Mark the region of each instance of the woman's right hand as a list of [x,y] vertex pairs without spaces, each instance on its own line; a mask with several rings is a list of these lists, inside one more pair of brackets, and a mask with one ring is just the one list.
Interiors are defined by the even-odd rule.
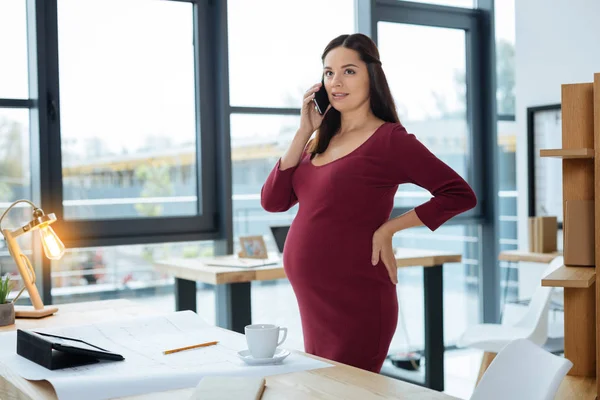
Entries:
[[[305,92],[301,112],[301,119],[299,131],[304,133],[310,137],[321,125],[323,118],[316,109],[313,100],[316,94],[321,87],[322,83],[320,82],[311,87],[310,89]],[[330,104],[325,112],[327,112],[331,106]]]

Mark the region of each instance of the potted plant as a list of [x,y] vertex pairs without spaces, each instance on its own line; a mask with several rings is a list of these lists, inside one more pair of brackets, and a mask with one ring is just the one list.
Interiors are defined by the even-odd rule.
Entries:
[[15,323],[15,314],[14,303],[11,301],[7,301],[7,298],[12,288],[12,282],[8,273],[0,278],[0,326],[10,325]]

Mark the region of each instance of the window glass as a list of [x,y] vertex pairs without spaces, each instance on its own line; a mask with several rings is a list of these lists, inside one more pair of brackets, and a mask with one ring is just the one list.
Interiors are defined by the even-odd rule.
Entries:
[[[466,111],[466,53],[465,30],[453,29],[384,22],[378,22],[379,47],[384,70],[397,107],[398,115],[402,124],[439,158],[446,163],[468,181],[467,167],[470,153],[469,149],[470,135]],[[400,185],[395,201],[395,207],[413,207],[422,203],[432,196],[426,190],[412,184]],[[407,40],[410,38],[420,38],[417,40]],[[437,61],[444,58],[443,64]],[[423,53],[423,48],[430,49]],[[404,61],[410,59],[410,64]]]
[[[300,108],[304,92],[321,79],[322,71],[321,55],[323,50],[330,41],[341,34],[355,33],[353,4],[353,0],[308,0],[298,1],[260,0],[253,1],[239,0],[229,0],[228,5],[230,104],[234,106],[257,107],[287,107]],[[257,23],[256,18],[249,18],[250,15],[262,15],[267,23]]]
[[497,113],[503,115],[515,115],[515,0],[495,0],[496,59],[497,67]]
[[[32,199],[31,180],[30,144],[29,123],[29,109],[0,109],[0,216],[15,201],[19,199]],[[32,208],[23,202],[12,208],[2,221],[2,229],[13,230],[32,220]],[[20,279],[16,265],[9,253],[5,241],[0,238],[0,276],[9,273],[16,279]],[[22,251],[31,258],[32,242],[32,235],[23,235],[17,239]]]
[[64,213],[65,219],[106,219],[196,215],[198,209],[198,181],[196,159],[196,115],[193,30],[193,7],[191,3],[169,1],[123,0],[59,0],[58,5],[58,27],[60,74],[61,131]]
[[27,25],[26,4],[26,0],[5,0],[0,2],[0,98],[25,99],[29,97],[28,92],[28,70],[27,47]]

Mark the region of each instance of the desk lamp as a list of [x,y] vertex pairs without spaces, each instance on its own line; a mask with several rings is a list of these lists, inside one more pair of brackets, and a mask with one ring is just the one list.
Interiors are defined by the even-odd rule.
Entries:
[[[29,232],[39,229],[41,236],[42,243],[45,254],[49,259],[59,260],[64,253],[65,249],[64,245],[53,230],[49,225],[57,220],[54,214],[44,214],[43,210],[37,207],[31,202],[27,200],[17,200],[9,206],[0,218],[0,229],[6,241],[9,251],[17,266],[24,285],[13,301],[14,302],[19,298],[25,289],[28,291],[33,307],[23,306],[15,306],[15,316],[18,318],[42,318],[53,314],[58,311],[58,307],[45,307],[41,299],[35,283],[35,272],[27,256],[23,254],[17,242],[16,238]],[[1,228],[2,221],[11,209],[19,203],[28,203],[33,209],[33,219],[25,225],[13,231]]]

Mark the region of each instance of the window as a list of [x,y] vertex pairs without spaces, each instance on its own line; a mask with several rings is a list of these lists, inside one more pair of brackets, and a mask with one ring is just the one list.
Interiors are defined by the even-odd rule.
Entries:
[[[256,107],[283,107],[300,108],[303,95],[308,88],[319,81],[322,74],[321,54],[328,42],[341,34],[353,33],[353,0],[339,0],[329,1],[309,0],[296,2],[269,0],[246,1],[242,0],[228,0],[230,99],[231,106]],[[265,15],[267,23],[259,23],[248,15]]]
[[[31,166],[29,154],[30,143],[29,110],[16,108],[12,109],[0,108],[0,215],[9,207],[11,203],[19,199],[31,199],[32,195],[31,178]],[[12,230],[31,220],[31,213],[32,209],[28,206],[19,207],[19,204],[9,212],[2,222],[2,229],[8,229]],[[0,276],[9,273],[18,276],[17,267],[7,248],[4,240],[0,240]],[[31,254],[33,240],[31,235],[26,235],[18,239],[23,251],[27,254]]]
[[[432,233],[427,227],[412,228],[394,235],[394,246],[419,249],[431,249],[462,254],[462,263],[444,263],[443,270],[444,334],[446,346],[454,345],[470,324],[478,323],[478,310],[479,270],[480,266],[479,257],[481,242],[477,227],[461,225],[444,225]],[[424,293],[422,268],[413,267],[409,268],[400,268],[398,272],[398,295],[400,311],[404,316],[406,327],[402,326],[403,322],[399,319],[399,326],[390,346],[390,351],[414,351],[423,349],[425,337],[424,312],[423,303]],[[408,333],[408,338],[404,333],[405,328]]]
[[260,115],[244,114],[231,114],[231,123],[233,202],[233,220],[235,237],[259,234],[265,235],[266,244],[271,251],[276,251],[276,246],[270,234],[269,225],[288,225],[296,214],[297,206],[284,213],[268,213],[264,211],[260,203],[260,192],[263,184],[279,158],[285,152],[299,125],[299,116]]
[[[0,203],[8,203],[23,198],[31,198],[31,166],[29,154],[30,143],[29,138],[29,113],[28,109],[11,108],[0,108],[0,172]],[[9,204],[1,204],[0,209],[8,207]]]
[[[30,158],[30,109],[33,103],[29,98],[28,71],[27,22],[26,1],[0,1],[0,93],[0,216],[16,199],[32,199],[32,164]],[[31,219],[31,207],[18,205],[2,220],[2,229],[15,229]],[[9,273],[18,279],[17,266],[8,251],[5,241],[0,239],[0,276]],[[30,234],[17,239],[24,253],[31,257],[33,246],[33,239]]]
[[[378,32],[379,46],[385,72],[397,107],[400,120],[410,133],[414,133],[423,144],[467,180],[467,165],[469,157],[469,130],[466,112],[466,59],[465,30],[384,22],[378,22]],[[414,207],[430,198],[430,194],[425,190],[415,185],[401,185],[395,198],[395,207]],[[419,40],[407,40],[407,38],[419,38]],[[404,61],[410,59],[410,64]],[[438,63],[441,58],[444,62]]]
[[515,107],[515,0],[495,0],[496,53],[497,73],[497,111],[499,115],[504,115],[511,116],[514,121]]
[[[167,258],[186,258],[207,257],[213,255],[213,242],[180,242],[176,243],[82,248],[68,249],[60,261],[52,261],[52,297],[54,305],[82,301],[131,298],[154,309],[172,313],[175,307],[174,290],[174,280],[171,276],[157,271],[153,266],[154,261]],[[198,314],[209,323],[215,324],[215,295],[211,285],[198,284]]]
[[2,62],[0,62],[0,98],[25,99],[29,98],[28,85],[27,31],[26,0],[0,1],[0,54]]
[[93,1],[59,0],[58,5],[58,35],[60,70],[61,133],[64,218],[69,220],[180,216],[196,215],[198,211],[198,178],[196,172],[196,112],[192,5],[187,3],[139,0],[117,1]]
[[[472,37],[480,34],[479,14],[472,10],[458,9],[448,12],[440,7],[429,7],[399,1],[392,6],[388,3],[378,5],[377,37],[383,65],[402,124],[439,158],[470,183],[476,192],[481,192],[482,179],[477,173],[477,154],[471,150],[481,141],[482,130],[478,128],[479,109],[474,103],[482,96],[480,85],[473,84],[473,79],[481,70],[479,49],[473,45]],[[449,223],[432,232],[426,227],[411,228],[394,235],[393,246],[452,252],[463,255],[461,263],[445,264],[443,268],[444,290],[444,341],[447,348],[452,347],[468,325],[479,322],[479,308],[483,298],[479,293],[481,286],[482,252],[485,242],[479,221],[471,221],[469,217],[485,212],[479,207],[460,216],[465,219],[465,224]],[[423,351],[425,337],[422,299],[424,295],[423,272],[421,268],[400,268],[398,272],[399,325],[390,347],[390,352]],[[427,190],[415,185],[400,185],[394,203],[398,215],[427,201],[432,196]],[[383,369],[386,374],[404,376],[386,360]],[[472,2],[445,1],[444,5],[471,8]]]

